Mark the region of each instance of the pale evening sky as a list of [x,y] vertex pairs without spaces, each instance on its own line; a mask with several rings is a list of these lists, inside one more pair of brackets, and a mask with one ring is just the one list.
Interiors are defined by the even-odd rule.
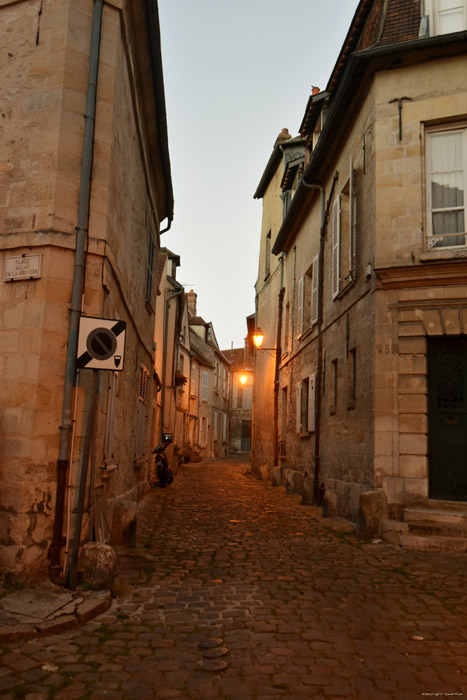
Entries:
[[292,136],[297,135],[312,85],[324,90],[359,0],[221,0],[159,0],[159,8],[169,141],[175,204],[175,212],[171,230],[161,236],[161,244],[182,257],[177,273],[178,281],[198,294],[198,314],[213,324],[220,348],[242,347],[246,333],[246,315],[253,314],[261,227],[262,201],[252,198],[272,151],[275,140],[282,128],[287,127]]

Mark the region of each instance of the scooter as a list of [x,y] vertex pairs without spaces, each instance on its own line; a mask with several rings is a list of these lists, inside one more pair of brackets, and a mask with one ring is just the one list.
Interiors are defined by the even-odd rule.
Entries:
[[173,442],[173,436],[169,433],[163,433],[161,444],[158,444],[152,453],[156,455],[155,460],[156,472],[160,487],[164,488],[168,485],[172,484],[174,479],[172,470],[170,469],[166,455],[166,447]]

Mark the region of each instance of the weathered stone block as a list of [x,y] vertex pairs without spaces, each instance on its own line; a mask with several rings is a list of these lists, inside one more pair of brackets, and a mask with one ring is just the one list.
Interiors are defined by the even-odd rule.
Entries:
[[334,517],[338,515],[337,499],[337,495],[335,491],[326,490],[323,500],[322,509],[323,517]]
[[401,521],[391,520],[383,520],[381,524],[381,529],[380,533],[383,540],[391,544],[399,545],[401,536],[405,536],[409,534],[409,524]]
[[388,517],[387,498],[383,490],[363,492],[360,496],[357,520],[357,535],[361,538],[370,538],[380,535],[381,522]]
[[87,543],[82,547],[79,558],[78,565],[78,570],[82,580],[92,588],[97,590],[110,588],[113,584],[118,568],[118,560],[114,548],[102,543]]
[[314,503],[314,479],[311,477],[304,477],[303,481],[302,492],[302,505],[310,505]]

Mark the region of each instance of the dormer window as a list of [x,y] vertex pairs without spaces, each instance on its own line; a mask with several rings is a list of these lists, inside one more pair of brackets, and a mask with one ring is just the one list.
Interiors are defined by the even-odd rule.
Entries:
[[429,35],[439,35],[453,33],[467,30],[467,0],[425,0],[425,12],[429,19]]

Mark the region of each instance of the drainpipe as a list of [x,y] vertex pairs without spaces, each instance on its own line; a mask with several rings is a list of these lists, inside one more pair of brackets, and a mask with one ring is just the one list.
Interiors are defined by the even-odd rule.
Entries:
[[324,262],[324,252],[326,228],[328,218],[334,190],[338,177],[338,172],[335,173],[327,206],[325,202],[325,189],[320,183],[307,183],[303,178],[302,182],[305,187],[319,189],[320,193],[320,206],[321,210],[320,233],[319,259],[318,300],[318,314],[317,361],[315,395],[315,439],[314,462],[313,501],[315,505],[320,505],[321,501],[320,484],[320,449],[321,427],[322,385],[323,361],[323,335],[322,331],[323,317]]
[[281,344],[282,332],[283,301],[285,292],[283,281],[283,272],[284,252],[279,256],[280,272],[280,288],[278,298],[278,311],[277,328],[276,347],[275,364],[274,387],[274,401],[273,424],[273,437],[274,435],[273,452],[274,466],[279,466],[279,383],[279,370],[282,352]]
[[54,527],[50,554],[49,575],[52,581],[62,582],[61,575],[60,553],[62,546],[62,537],[66,483],[66,476],[69,466],[69,445],[71,430],[72,397],[76,368],[76,359],[78,335],[85,266],[85,251],[88,229],[90,194],[92,168],[98,69],[102,24],[103,0],[94,0],[91,36],[83,146],[76,237],[74,272],[73,277],[65,377],[60,434],[59,454],[57,464],[57,482]]
[[[161,398],[162,418],[160,428],[160,441],[162,441],[162,435],[164,432],[164,419],[166,416],[166,405],[165,405],[166,389],[167,354],[169,315],[171,299],[179,295],[183,291],[182,287],[181,289],[173,291],[169,289],[164,290],[166,294],[165,307],[164,330],[164,343],[162,369],[162,385]],[[172,381],[173,379],[173,373],[176,369],[172,366]],[[175,336],[174,338],[174,347],[176,343]],[[173,356],[175,362],[175,353]],[[174,354],[175,352],[175,346],[174,348]]]

